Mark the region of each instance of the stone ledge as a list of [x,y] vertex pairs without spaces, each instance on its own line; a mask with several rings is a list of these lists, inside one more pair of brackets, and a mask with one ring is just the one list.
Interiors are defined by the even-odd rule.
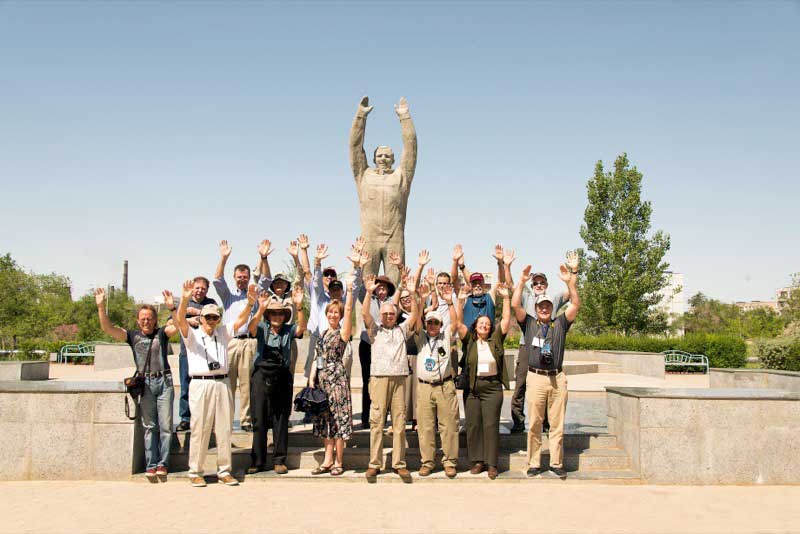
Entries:
[[27,381],[28,380],[49,380],[49,367],[50,363],[47,361],[5,361],[0,363],[0,381],[10,380],[14,381],[19,380]]
[[113,382],[81,381],[77,382],[59,381],[0,381],[0,392],[19,393],[125,393],[125,388],[122,382]]
[[625,397],[642,398],[650,398],[716,400],[800,400],[800,393],[793,392],[777,389],[743,389],[739,388],[721,389],[677,389],[655,388],[621,387],[606,387],[607,393],[614,393]]
[[749,369],[727,368],[711,368],[709,371],[724,373],[739,374],[751,374],[755,375],[762,374],[772,374],[776,375],[796,377],[800,378],[800,372],[768,369]]

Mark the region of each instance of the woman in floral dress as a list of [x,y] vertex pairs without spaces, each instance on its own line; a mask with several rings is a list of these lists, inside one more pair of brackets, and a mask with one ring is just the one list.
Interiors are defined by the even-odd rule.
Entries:
[[312,365],[310,384],[325,391],[329,404],[329,409],[313,418],[313,434],[323,438],[325,450],[324,461],[311,473],[315,475],[329,472],[334,476],[342,475],[343,471],[343,456],[345,443],[351,436],[353,431],[351,394],[349,381],[343,362],[345,350],[350,340],[352,327],[351,314],[353,297],[352,296],[352,277],[346,281],[347,289],[344,306],[339,300],[332,300],[325,309],[328,328],[318,340],[317,354],[323,356],[323,368],[318,370],[316,365]]

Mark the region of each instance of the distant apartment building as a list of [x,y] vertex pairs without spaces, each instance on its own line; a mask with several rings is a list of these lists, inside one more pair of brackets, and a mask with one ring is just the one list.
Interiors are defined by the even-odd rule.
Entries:
[[[684,274],[668,271],[664,274],[667,276],[667,285],[659,292],[661,296],[661,300],[658,306],[662,310],[667,314],[668,325],[672,325],[673,321],[682,316],[686,310],[686,300],[684,296]],[[678,334],[684,334],[680,330]]]
[[776,298],[777,310],[780,314],[788,305],[792,292],[797,288],[790,286],[780,288],[776,292]]
[[742,310],[742,311],[747,312],[757,309],[766,309],[774,311],[779,313],[779,305],[778,301],[739,301],[734,304]]

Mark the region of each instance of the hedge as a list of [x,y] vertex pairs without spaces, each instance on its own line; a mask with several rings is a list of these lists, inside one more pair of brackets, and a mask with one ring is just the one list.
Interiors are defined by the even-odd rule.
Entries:
[[[661,352],[672,349],[679,350],[694,354],[703,354],[707,356],[711,367],[722,367],[729,368],[744,367],[746,362],[746,344],[740,337],[717,334],[689,334],[683,337],[668,338],[645,336],[626,336],[609,334],[593,336],[575,333],[569,333],[566,339],[566,348],[576,350],[616,350],[638,352]],[[506,346],[518,347],[518,339],[510,340],[506,338]]]
[[800,371],[800,336],[786,336],[772,339],[765,339],[757,340],[755,344],[756,355],[759,357],[762,367],[770,369],[793,371]]

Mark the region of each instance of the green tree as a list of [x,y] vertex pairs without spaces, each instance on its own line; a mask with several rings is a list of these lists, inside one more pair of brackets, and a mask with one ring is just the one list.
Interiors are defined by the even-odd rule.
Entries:
[[586,245],[582,284],[583,307],[581,313],[585,329],[595,333],[602,332],[641,333],[662,332],[666,331],[666,317],[655,308],[661,299],[659,292],[667,283],[665,272],[669,265],[663,259],[670,246],[670,236],[660,231],[649,237],[652,208],[650,202],[641,200],[642,175],[635,166],[631,168],[626,153],[616,159],[613,172],[604,172],[602,160],[596,164],[594,177],[587,183],[588,203],[580,233]]
[[[78,338],[83,341],[112,341],[112,338],[103,332],[100,326],[94,292],[91,290],[74,303],[72,310],[72,320],[78,327]],[[122,291],[115,290],[108,292],[107,312],[112,323],[128,330],[137,328],[136,321],[136,305],[134,299]]]

